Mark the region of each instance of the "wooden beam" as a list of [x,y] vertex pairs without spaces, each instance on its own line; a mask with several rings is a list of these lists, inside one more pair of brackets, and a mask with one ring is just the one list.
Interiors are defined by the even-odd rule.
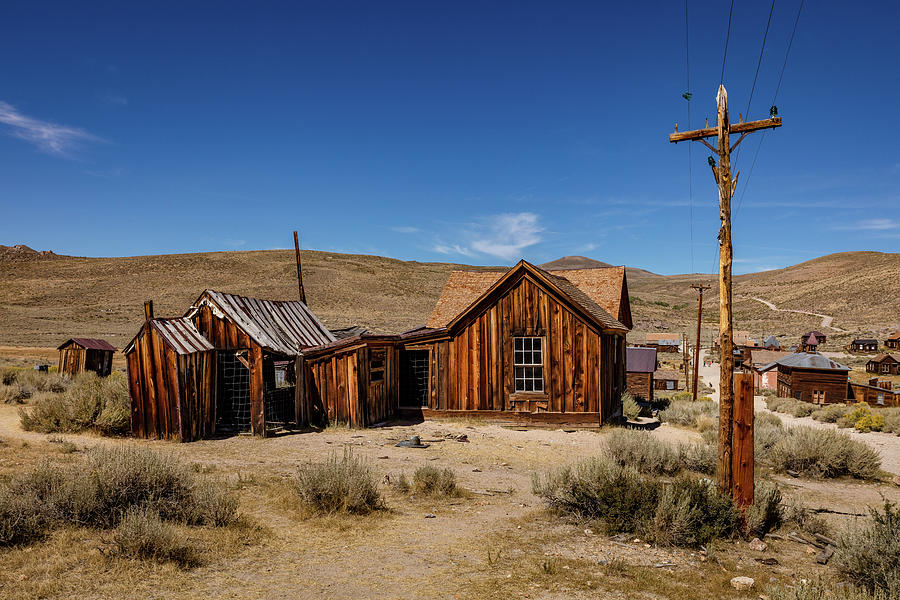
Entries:
[[[741,134],[759,130],[780,127],[782,123],[781,117],[773,117],[773,118],[734,124],[731,124],[728,130],[728,134]],[[701,129],[683,132],[676,132],[669,135],[669,142],[676,143],[683,141],[700,140],[718,136],[718,127],[710,127]]]
[[734,447],[733,460],[733,476],[732,497],[739,508],[743,510],[752,505],[754,500],[754,399],[752,373],[737,373],[734,377],[735,398],[734,413],[733,443]]
[[298,233],[295,229],[293,233],[294,238],[296,262],[299,291],[299,297],[300,301],[306,304],[306,300],[305,291],[302,279],[302,273],[300,253],[299,244]]

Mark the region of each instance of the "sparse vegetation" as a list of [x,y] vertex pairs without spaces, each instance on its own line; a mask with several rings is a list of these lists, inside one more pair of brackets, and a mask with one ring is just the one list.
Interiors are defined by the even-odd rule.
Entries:
[[459,495],[461,490],[457,487],[455,474],[451,469],[447,468],[439,469],[430,465],[425,465],[417,469],[414,474],[413,479],[412,489],[415,493],[430,496],[455,496]]
[[794,470],[805,476],[819,478],[830,478],[846,476],[862,479],[877,478],[881,463],[878,453],[866,445],[851,438],[846,434],[837,431],[799,426],[800,427],[780,428],[781,436],[772,435],[780,429],[775,427],[767,433],[762,427],[757,434],[757,447],[760,451],[759,458],[767,462],[778,470]]
[[25,430],[47,433],[69,433],[90,430],[107,435],[120,435],[126,433],[130,426],[130,400],[126,378],[122,373],[114,372],[108,377],[102,379],[92,372],[79,375],[63,393],[44,395],[37,399],[31,407],[20,409],[20,418],[22,426]]
[[864,524],[857,523],[838,539],[839,547],[836,556],[836,566],[842,575],[861,588],[871,593],[879,593],[891,598],[900,597],[900,532],[900,511],[893,503],[885,502],[883,510],[870,509],[871,521]]
[[699,399],[696,403],[689,399],[685,400],[680,400],[674,397],[670,404],[664,411],[660,411],[659,416],[660,420],[671,424],[692,427],[696,427],[704,422],[709,423],[710,421],[714,423],[718,416],[719,409],[718,404],[707,400]]
[[116,448],[94,448],[88,451],[84,459],[71,465],[61,465],[45,459],[32,470],[15,476],[0,486],[0,546],[28,542],[42,537],[60,525],[70,523],[99,528],[116,527],[128,511],[135,509],[151,511],[161,519],[192,525],[226,525],[237,519],[237,499],[210,483],[200,481],[192,471],[173,458],[148,450],[128,446]]
[[340,459],[335,452],[325,462],[305,464],[300,468],[295,480],[296,491],[303,505],[312,512],[324,514],[343,513],[362,515],[384,508],[384,501],[378,487],[376,479],[370,465],[362,459],[356,456],[348,448]]
[[165,562],[172,562],[184,568],[189,568],[200,564],[200,558],[195,548],[189,544],[182,542],[178,533],[172,525],[161,520],[158,514],[145,508],[132,508],[125,513],[114,533],[115,551],[117,555],[127,558]]
[[766,591],[766,596],[771,600],[889,600],[888,595],[883,593],[870,594],[866,591],[846,586],[839,586],[830,585],[820,578],[809,580],[802,580],[794,585],[781,585],[769,587]]

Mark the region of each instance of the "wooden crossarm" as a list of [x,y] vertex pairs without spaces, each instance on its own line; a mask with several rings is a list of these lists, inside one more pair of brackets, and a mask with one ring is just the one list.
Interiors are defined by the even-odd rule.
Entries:
[[[758,130],[779,127],[783,124],[780,116],[768,119],[731,124],[729,128],[729,134],[742,133],[747,133]],[[683,132],[676,132],[669,135],[669,142],[676,143],[681,141],[702,140],[706,138],[717,136],[717,128],[713,127]]]

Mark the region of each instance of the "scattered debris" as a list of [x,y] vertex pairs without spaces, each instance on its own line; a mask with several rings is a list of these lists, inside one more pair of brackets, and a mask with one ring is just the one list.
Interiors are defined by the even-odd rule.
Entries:
[[892,483],[897,486],[900,486],[900,475],[897,475],[892,478]]
[[774,558],[770,557],[766,557],[764,558],[755,558],[754,560],[764,565],[772,566],[780,564],[778,560]]
[[653,564],[654,568],[669,568],[674,567],[677,565],[675,563],[669,562],[661,562],[663,563],[659,563]]
[[436,515],[433,513],[426,513],[423,517],[427,519],[432,518],[436,518]]
[[799,478],[800,475],[799,472],[791,469],[786,469],[786,474],[794,478]]
[[744,591],[752,589],[756,581],[753,578],[744,576],[739,576],[731,579],[730,581],[731,585],[735,590],[740,591]]
[[835,552],[834,548],[831,546],[827,546],[819,552],[816,557],[816,562],[819,564],[826,565]]
[[473,471],[471,472],[479,473],[483,471],[479,468],[475,468],[471,470]]

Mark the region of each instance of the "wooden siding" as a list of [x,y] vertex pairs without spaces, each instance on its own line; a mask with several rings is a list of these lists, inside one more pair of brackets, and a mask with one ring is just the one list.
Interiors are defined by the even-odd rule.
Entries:
[[171,439],[187,442],[211,435],[215,429],[215,354],[211,351],[180,355],[164,343],[157,331],[145,324],[140,333],[134,341],[134,348],[126,355],[131,403],[131,428],[134,436],[145,438]]
[[[374,425],[394,417],[398,407],[398,350],[392,342],[362,342],[351,347],[338,349],[331,353],[304,360],[306,377],[305,386],[307,409],[311,422],[347,425],[353,427],[365,427]],[[373,360],[382,361],[383,367],[372,370]]]
[[111,373],[112,357],[113,352],[104,350],[86,349],[73,342],[66,345],[59,349],[59,363],[58,372],[72,377],[87,371],[93,371],[103,378]]
[[[625,382],[625,335],[603,333],[593,324],[587,323],[567,306],[563,299],[551,293],[528,276],[524,276],[485,308],[460,320],[458,328],[433,339],[407,344],[405,349],[430,349],[429,408],[435,411],[518,411],[560,413],[595,413],[599,423],[616,412]],[[544,392],[514,392],[513,338],[518,336],[539,337],[543,340]]]
[[778,396],[788,397],[808,402],[814,402],[813,390],[823,391],[825,395],[824,404],[844,403],[848,395],[848,380],[847,373],[843,371],[832,372],[811,370],[795,369],[779,366],[778,371]]
[[636,397],[641,397],[648,401],[653,401],[653,378],[651,373],[641,372],[628,372],[626,376],[626,390]]

